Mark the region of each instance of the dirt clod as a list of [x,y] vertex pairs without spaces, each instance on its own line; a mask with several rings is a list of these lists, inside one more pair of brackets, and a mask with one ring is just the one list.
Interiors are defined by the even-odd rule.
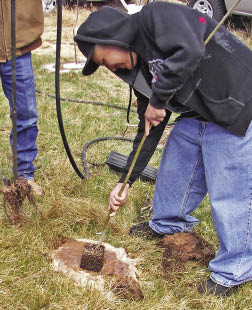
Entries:
[[163,254],[162,263],[164,271],[167,272],[182,270],[184,266],[187,261],[196,261],[202,264],[208,264],[209,261],[215,257],[215,252],[211,244],[195,233],[190,232],[186,233],[182,232],[171,235],[166,235],[163,241],[163,245],[165,249]]
[[15,225],[21,223],[20,209],[22,207],[26,197],[28,198],[29,202],[33,205],[35,209],[37,214],[42,215],[35,202],[35,199],[32,192],[32,188],[30,184],[28,184],[27,180],[22,177],[18,177],[15,181],[4,179],[3,178],[4,184],[3,188],[0,190],[4,196],[4,208],[6,215],[10,222],[10,223]]
[[93,271],[97,272],[101,271],[102,268],[104,263],[104,246],[102,245],[98,246],[95,244],[91,244],[88,243],[84,244],[83,252],[82,254],[80,267],[85,270]]

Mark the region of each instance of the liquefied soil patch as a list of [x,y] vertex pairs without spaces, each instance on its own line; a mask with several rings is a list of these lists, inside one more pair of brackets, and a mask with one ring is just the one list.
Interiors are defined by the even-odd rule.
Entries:
[[[104,254],[103,265],[100,271],[85,270],[80,267],[82,258],[88,258],[90,264],[91,262],[93,266],[96,265],[95,258],[92,252],[97,243],[91,240],[85,239],[68,239],[67,241],[51,253],[52,262],[54,269],[67,275],[80,285],[84,287],[90,285],[103,292],[108,294],[106,287],[110,287],[112,293],[117,294],[124,298],[138,300],[144,299],[143,293],[140,287],[138,278],[139,276],[136,266],[136,261],[129,258],[123,248],[116,248],[106,243],[103,244],[104,248]],[[99,260],[101,256],[97,256],[97,267],[100,262]],[[105,285],[108,281],[109,285]]]

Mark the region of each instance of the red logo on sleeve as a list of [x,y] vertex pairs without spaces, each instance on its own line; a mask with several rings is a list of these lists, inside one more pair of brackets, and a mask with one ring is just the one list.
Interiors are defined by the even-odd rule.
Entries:
[[199,17],[199,22],[205,24],[206,23],[206,19],[202,16]]

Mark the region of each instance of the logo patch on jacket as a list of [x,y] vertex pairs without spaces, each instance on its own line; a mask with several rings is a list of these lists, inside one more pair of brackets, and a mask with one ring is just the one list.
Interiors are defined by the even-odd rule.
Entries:
[[206,22],[206,19],[202,16],[199,17],[199,22],[203,24],[207,23]]
[[152,77],[152,83],[156,83],[158,79],[157,77],[157,73],[163,69],[164,69],[164,64],[163,66],[164,60],[160,59],[155,59],[151,61],[149,61],[149,70],[152,75],[153,79]]

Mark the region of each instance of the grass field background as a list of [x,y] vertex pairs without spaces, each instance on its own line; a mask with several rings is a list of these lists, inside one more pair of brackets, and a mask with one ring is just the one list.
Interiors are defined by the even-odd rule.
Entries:
[[[35,162],[36,170],[36,181],[44,188],[45,196],[35,199],[43,215],[43,219],[36,216],[32,206],[26,201],[21,211],[24,222],[22,226],[11,226],[1,207],[0,211],[0,310],[57,310],[61,309],[88,310],[187,310],[191,309],[224,310],[244,310],[252,309],[252,285],[248,283],[232,297],[225,299],[209,296],[201,296],[196,289],[197,283],[209,275],[208,269],[193,262],[187,264],[184,271],[166,275],[161,268],[162,250],[154,241],[146,241],[139,238],[134,238],[128,235],[129,228],[135,223],[149,219],[148,210],[143,207],[151,207],[154,184],[137,180],[130,191],[130,196],[125,207],[120,211],[112,222],[106,241],[114,246],[126,248],[130,257],[140,259],[139,270],[141,287],[145,296],[144,301],[138,302],[116,298],[110,301],[101,293],[94,289],[85,290],[63,275],[53,271],[48,255],[56,247],[61,237],[98,239],[97,233],[101,231],[107,211],[109,194],[119,179],[119,175],[110,169],[104,162],[112,149],[128,156],[132,146],[130,142],[107,141],[96,143],[88,148],[87,159],[90,175],[89,180],[81,180],[74,172],[65,153],[58,126],[56,113],[55,100],[44,94],[37,94],[37,102],[39,117],[39,135],[37,141],[39,152]],[[126,112],[109,106],[61,101],[65,130],[72,153],[80,170],[84,171],[81,156],[84,145],[94,139],[106,136],[124,136],[134,138],[136,131],[136,126],[130,126],[125,133],[126,125]],[[80,72],[61,73],[61,97],[76,100],[87,100],[126,107],[128,102],[129,88],[104,68],[100,68],[94,75],[84,78]],[[54,95],[54,72],[50,72],[43,66],[55,62],[56,23],[56,12],[45,15],[45,29],[43,46],[32,54],[37,90]],[[8,103],[3,93],[0,91],[0,175],[12,179],[12,158],[9,142],[9,132],[11,128]],[[75,55],[73,43],[73,31],[86,17],[89,12],[81,9],[76,22],[76,11],[63,9],[62,62],[75,62]],[[218,241],[211,218],[209,202],[207,197],[193,214],[201,220],[194,230],[218,249]],[[158,167],[167,134],[160,144],[149,164]],[[251,39],[246,29],[234,32],[251,48]],[[131,125],[138,125],[137,114],[131,112]],[[82,56],[77,52],[77,61],[83,61]],[[1,206],[4,199],[1,195]]]

